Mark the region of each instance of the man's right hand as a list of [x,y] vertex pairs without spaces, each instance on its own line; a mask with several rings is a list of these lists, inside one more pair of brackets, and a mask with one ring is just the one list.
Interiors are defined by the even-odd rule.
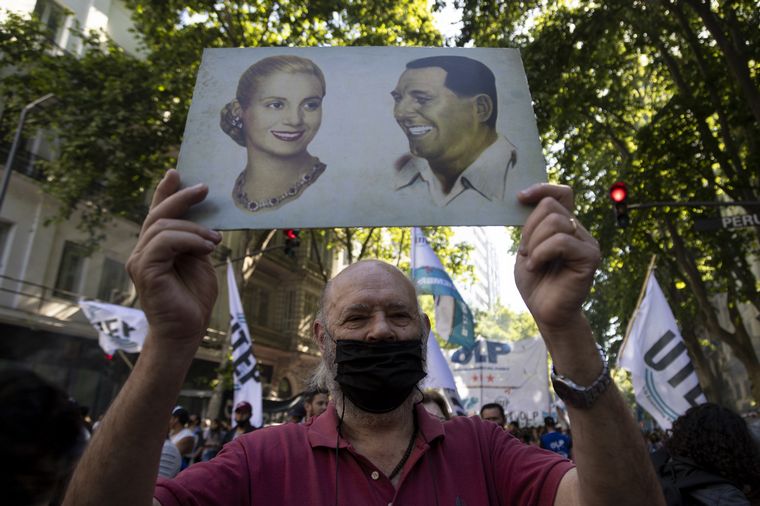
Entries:
[[180,219],[192,206],[202,201],[207,196],[208,188],[202,184],[180,190],[180,178],[177,171],[169,170],[158,185],[151,204],[149,213],[143,224],[137,244],[127,263],[127,270],[135,285],[142,307],[150,326],[150,334],[154,345],[170,344],[175,352],[183,350],[194,353],[206,331],[210,316],[218,291],[216,277],[209,255],[222,238],[220,233],[194,223]]

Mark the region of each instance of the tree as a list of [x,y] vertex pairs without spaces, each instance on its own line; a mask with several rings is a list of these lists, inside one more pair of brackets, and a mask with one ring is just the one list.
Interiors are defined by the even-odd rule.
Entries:
[[477,310],[474,315],[476,324],[475,331],[476,335],[482,336],[487,339],[501,341],[510,341],[512,342],[539,336],[538,329],[531,315],[525,311],[519,313],[497,303],[491,310]]
[[[750,70],[760,54],[759,13],[755,1],[711,2],[700,0],[615,1],[598,3],[524,2],[505,5],[499,2],[473,0],[464,2],[465,26],[460,42],[485,46],[516,45],[521,47],[552,178],[575,187],[580,218],[600,241],[604,258],[587,311],[597,335],[611,342],[615,351],[635,304],[651,253],[659,253],[658,277],[669,297],[708,397],[719,400],[699,331],[701,327],[711,339],[726,342],[746,368],[756,402],[760,402],[760,365],[738,307],[743,303],[757,306],[759,281],[749,265],[758,258],[758,230],[752,229],[694,233],[693,220],[713,215],[713,208],[662,207],[632,212],[631,226],[623,231],[615,228],[606,191],[615,180],[627,181],[633,202],[660,201],[732,201],[757,202],[760,198],[760,123],[757,115],[758,75]],[[734,329],[722,328],[713,302],[718,294],[725,294]],[[758,204],[745,204],[731,212],[758,212]]]

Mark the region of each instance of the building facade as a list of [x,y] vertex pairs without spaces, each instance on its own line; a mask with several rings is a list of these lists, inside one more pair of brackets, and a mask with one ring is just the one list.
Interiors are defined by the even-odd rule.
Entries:
[[[98,345],[97,336],[76,304],[82,298],[140,307],[124,266],[139,234],[139,223],[117,218],[109,223],[104,240],[94,252],[85,249],[86,235],[76,227],[80,218],[74,214],[68,221],[55,221],[58,202],[42,191],[35,159],[53,157],[41,134],[26,132],[29,136],[18,152],[0,216],[0,368],[27,367],[68,391],[80,404],[90,407],[93,417],[103,413],[120,389],[138,355],[106,356]],[[286,399],[302,391],[318,359],[318,351],[309,338],[322,287],[339,266],[333,251],[322,242],[304,239],[293,256],[284,254],[282,233],[273,234],[268,251],[261,255],[252,270],[252,256],[266,231],[225,232],[222,246],[215,254],[220,294],[206,335],[192,365],[178,402],[203,415],[217,416],[207,412],[215,383],[225,376],[229,320],[226,280],[226,258],[232,261],[254,344],[266,398]],[[130,15],[123,2],[115,0],[52,1],[0,0],[0,7],[27,14],[33,13],[48,26],[58,48],[78,55],[82,48],[79,42],[68,30],[77,23],[86,29],[102,30],[128,51],[138,55],[137,41],[132,33]],[[0,150],[0,163],[5,163],[8,149]],[[228,389],[224,400],[232,398]]]

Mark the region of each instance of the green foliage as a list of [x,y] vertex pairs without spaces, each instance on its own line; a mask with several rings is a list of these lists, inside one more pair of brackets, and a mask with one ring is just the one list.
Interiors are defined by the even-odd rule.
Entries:
[[[575,187],[578,216],[600,242],[604,259],[587,309],[596,334],[618,343],[634,308],[651,254],[658,253],[658,275],[693,352],[701,352],[696,337],[697,325],[728,343],[746,367],[755,387],[755,399],[760,399],[760,365],[746,334],[721,330],[709,296],[729,292],[729,309],[742,300],[758,305],[758,281],[747,261],[758,256],[758,229],[695,233],[694,220],[718,215],[717,208],[664,206],[630,211],[631,225],[625,230],[616,229],[607,190],[617,180],[628,182],[631,203],[661,201],[760,201],[760,79],[757,64],[760,59],[760,11],[754,1],[705,3],[699,0],[670,1],[546,2],[505,2],[465,0],[465,28],[459,42],[486,46],[515,45],[521,48],[552,179]],[[743,205],[732,212],[759,212],[759,205]]]
[[537,326],[531,315],[526,312],[516,312],[500,304],[496,304],[492,310],[484,311],[479,310],[475,311],[474,318],[476,323],[475,330],[476,335],[481,336],[489,340],[506,341],[518,341],[524,339],[537,337],[539,335]]
[[[366,258],[375,258],[387,261],[405,272],[410,272],[411,229],[396,227],[383,228],[374,226],[373,228],[343,228],[320,232],[321,236],[329,238],[328,248],[340,247],[346,251],[348,264]],[[474,267],[468,263],[473,246],[464,242],[452,243],[453,231],[450,227],[422,227],[423,232],[449,274],[460,282],[471,284],[474,280]]]

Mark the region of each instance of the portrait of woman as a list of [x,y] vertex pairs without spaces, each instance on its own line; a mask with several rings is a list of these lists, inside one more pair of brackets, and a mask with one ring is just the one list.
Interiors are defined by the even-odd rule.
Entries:
[[322,102],[326,92],[324,74],[311,60],[293,55],[279,55],[262,59],[249,67],[240,77],[235,99],[222,108],[220,126],[236,143],[246,149],[247,159],[246,166],[236,179],[231,196],[239,208],[252,212],[276,208],[296,198],[322,174],[327,166],[308,152],[308,146],[319,130],[322,119]]

